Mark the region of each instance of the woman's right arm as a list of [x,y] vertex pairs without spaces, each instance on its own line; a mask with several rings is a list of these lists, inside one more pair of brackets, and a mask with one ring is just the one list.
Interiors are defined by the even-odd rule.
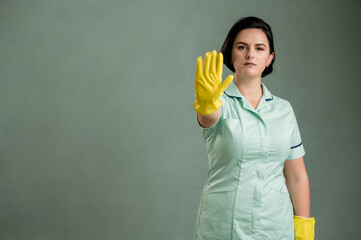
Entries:
[[221,109],[222,103],[220,99],[225,89],[226,89],[233,79],[233,75],[228,76],[222,84],[223,60],[223,54],[219,53],[217,57],[217,52],[213,49],[212,54],[208,51],[205,56],[204,70],[202,64],[203,64],[202,57],[198,57],[197,62],[196,68],[195,85],[195,93],[196,98],[193,104],[195,111],[197,111],[197,117],[200,125],[204,127],[209,127],[216,123],[219,119],[221,115],[222,107]]
[[214,113],[207,115],[203,115],[198,112],[197,111],[197,116],[199,124],[203,127],[207,128],[213,126],[219,119],[221,115],[222,108],[218,108]]

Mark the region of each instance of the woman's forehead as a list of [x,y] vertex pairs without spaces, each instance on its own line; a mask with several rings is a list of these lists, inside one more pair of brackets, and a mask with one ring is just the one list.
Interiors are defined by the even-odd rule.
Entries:
[[251,29],[244,29],[242,30],[236,35],[234,43],[236,44],[239,42],[241,42],[247,44],[262,44],[260,43],[267,44],[268,42],[268,40],[266,35],[261,29],[257,29],[253,28]]

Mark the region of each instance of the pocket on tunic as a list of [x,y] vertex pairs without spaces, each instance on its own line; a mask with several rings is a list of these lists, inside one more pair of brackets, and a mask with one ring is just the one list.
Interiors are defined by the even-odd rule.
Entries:
[[199,223],[197,231],[197,239],[231,239],[231,232],[233,212],[233,204],[235,192],[233,191],[225,191],[223,192],[219,192],[205,193],[203,196],[202,209],[200,215]]

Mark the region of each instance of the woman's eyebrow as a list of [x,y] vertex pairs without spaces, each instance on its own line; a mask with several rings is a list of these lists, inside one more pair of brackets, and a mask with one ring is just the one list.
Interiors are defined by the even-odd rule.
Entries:
[[[244,45],[248,46],[248,44],[240,41],[241,42],[238,42],[234,45],[240,44],[244,44]],[[266,46],[266,45],[262,43],[258,43],[254,45],[258,46],[263,45],[265,48]]]

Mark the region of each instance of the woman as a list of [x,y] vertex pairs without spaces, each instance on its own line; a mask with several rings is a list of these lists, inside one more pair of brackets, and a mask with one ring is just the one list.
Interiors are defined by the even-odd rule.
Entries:
[[[199,209],[194,238],[198,240],[209,239],[224,240],[228,239],[239,240],[272,240],[314,239],[314,218],[310,216],[310,202],[309,183],[303,157],[305,152],[294,112],[289,102],[272,94],[260,80],[272,72],[275,56],[272,31],[268,24],[256,17],[247,17],[239,20],[233,25],[228,34],[219,54],[214,51],[205,55],[204,66],[202,57],[197,58],[195,86],[196,97],[193,106],[197,113],[197,119],[202,131],[208,153],[209,165],[208,178],[203,191]],[[225,65],[235,74],[229,76],[222,82],[223,55]]]

